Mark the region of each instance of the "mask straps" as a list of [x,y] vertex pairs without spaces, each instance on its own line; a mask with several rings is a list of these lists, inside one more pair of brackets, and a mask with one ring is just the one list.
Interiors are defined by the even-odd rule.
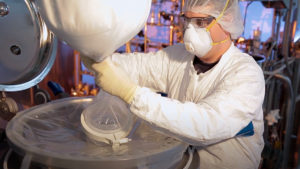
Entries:
[[213,42],[210,44],[215,45],[221,44],[229,40],[230,40],[230,36],[227,37],[227,38],[221,41],[217,42]]
[[[225,11],[226,10],[229,3],[229,0],[227,0],[225,6],[222,11],[221,14],[206,27],[206,28],[207,33],[216,22],[217,24],[217,22],[223,15]],[[225,42],[230,39],[230,36],[227,37],[227,38],[221,41],[217,42],[212,42],[212,45],[217,45]]]
[[229,1],[230,0],[227,0],[227,1],[224,8],[223,9],[223,10],[219,16],[214,20],[211,22],[213,23],[211,23],[206,27],[206,31],[209,31],[214,24],[222,17],[224,13],[227,8]]

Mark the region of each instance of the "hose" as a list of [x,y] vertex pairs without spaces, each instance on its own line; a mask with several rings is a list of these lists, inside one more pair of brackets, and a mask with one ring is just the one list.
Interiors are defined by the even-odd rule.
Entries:
[[188,161],[183,169],[188,169],[190,166],[192,161],[195,148],[193,147],[189,147],[188,149],[189,157]]

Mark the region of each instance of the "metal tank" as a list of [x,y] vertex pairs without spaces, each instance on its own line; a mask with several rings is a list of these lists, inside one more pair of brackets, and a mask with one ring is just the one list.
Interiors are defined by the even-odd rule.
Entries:
[[53,65],[56,55],[57,41],[53,34],[49,31],[40,17],[38,12],[33,2],[29,0],[0,0],[0,26],[1,24],[0,34],[0,91],[19,91],[27,89],[39,83],[47,74]]

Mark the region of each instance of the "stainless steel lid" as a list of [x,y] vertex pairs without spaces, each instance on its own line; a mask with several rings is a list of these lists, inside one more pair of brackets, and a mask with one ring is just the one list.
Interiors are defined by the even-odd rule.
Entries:
[[29,0],[0,0],[0,26],[1,24],[0,34],[0,91],[18,91],[27,89],[39,83],[47,74],[51,68],[55,60],[56,54],[57,42],[54,36],[47,28],[41,19],[33,1]]
[[168,169],[177,164],[182,159],[183,154],[188,145],[172,138],[161,134],[155,131],[143,123],[138,127],[131,137],[132,141],[125,144],[121,144],[118,148],[114,148],[110,145],[105,143],[95,143],[87,137],[80,123],[80,116],[85,107],[92,102],[92,98],[79,98],[71,97],[54,101],[28,109],[17,114],[8,124],[6,129],[6,133],[12,149],[21,155],[30,156],[31,160],[47,166],[69,169],[84,169],[104,168],[115,169],[124,168],[131,169],[135,168],[162,169]]

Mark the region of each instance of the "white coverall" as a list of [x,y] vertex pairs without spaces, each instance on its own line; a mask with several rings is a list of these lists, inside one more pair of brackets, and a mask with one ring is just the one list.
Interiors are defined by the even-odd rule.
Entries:
[[[194,68],[193,64],[194,56],[187,52],[183,44],[179,44],[165,48],[155,53],[112,54],[112,60],[120,65],[135,83],[142,87],[136,94],[130,107],[130,110],[139,117],[168,132],[174,135],[181,140],[196,147],[200,158],[200,169],[254,169],[258,168],[260,162],[264,141],[262,136],[264,127],[262,106],[265,89],[263,73],[261,69],[252,57],[242,52],[232,44],[230,48],[226,51],[217,64],[207,72],[198,74]],[[254,135],[246,137],[238,136],[234,137],[241,129],[248,125],[252,120],[254,128]],[[167,98],[155,93],[151,89],[169,94]]]

